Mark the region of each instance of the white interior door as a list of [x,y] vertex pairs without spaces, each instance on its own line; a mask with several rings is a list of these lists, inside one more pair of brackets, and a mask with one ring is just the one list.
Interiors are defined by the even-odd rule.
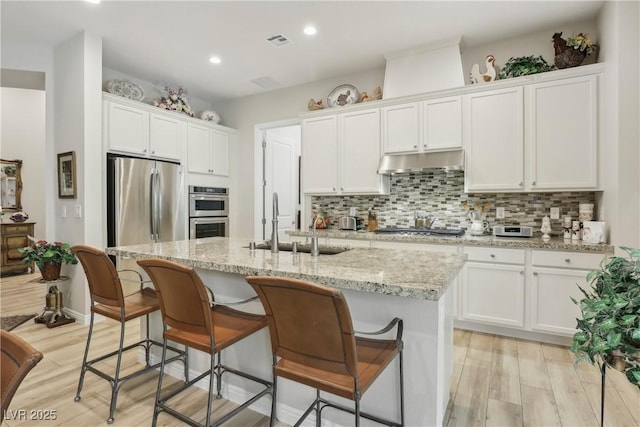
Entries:
[[300,153],[300,126],[289,126],[289,127],[269,129],[265,133],[265,168],[264,172],[265,180],[265,238],[269,239],[272,233],[273,205],[273,192],[278,193],[279,206],[278,227],[279,240],[289,240],[284,231],[296,228],[296,217],[299,206],[298,171],[299,167],[298,160]]

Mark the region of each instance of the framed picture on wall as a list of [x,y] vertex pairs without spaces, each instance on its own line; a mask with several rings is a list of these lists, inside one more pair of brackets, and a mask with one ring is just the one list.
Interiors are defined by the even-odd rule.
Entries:
[[75,152],[73,151],[57,154],[58,164],[58,188],[59,198],[77,198],[76,187],[76,171]]

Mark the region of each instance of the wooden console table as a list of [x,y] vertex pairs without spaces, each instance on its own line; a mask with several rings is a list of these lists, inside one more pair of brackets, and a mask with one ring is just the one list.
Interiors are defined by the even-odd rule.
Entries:
[[34,263],[26,264],[22,262],[23,256],[17,249],[29,246],[30,242],[27,236],[34,236],[35,222],[28,222],[12,223],[7,222],[1,224],[1,232],[2,236],[1,251],[2,255],[0,269],[0,274],[4,276],[6,274],[23,274],[29,271],[29,267],[34,272]]

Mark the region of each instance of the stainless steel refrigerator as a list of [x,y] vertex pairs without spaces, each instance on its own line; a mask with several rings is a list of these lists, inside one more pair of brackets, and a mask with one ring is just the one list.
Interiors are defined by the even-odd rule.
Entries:
[[[168,162],[120,156],[109,154],[107,158],[107,212],[108,246],[121,246],[179,240],[185,239],[186,219],[186,199],[184,185],[184,174],[181,165]],[[118,269],[136,267],[134,263],[117,262]]]

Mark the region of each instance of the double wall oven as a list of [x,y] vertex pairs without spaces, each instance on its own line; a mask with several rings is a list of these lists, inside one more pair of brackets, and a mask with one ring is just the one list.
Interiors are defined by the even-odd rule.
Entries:
[[189,238],[192,239],[210,237],[229,237],[229,188],[215,187],[189,186]]

